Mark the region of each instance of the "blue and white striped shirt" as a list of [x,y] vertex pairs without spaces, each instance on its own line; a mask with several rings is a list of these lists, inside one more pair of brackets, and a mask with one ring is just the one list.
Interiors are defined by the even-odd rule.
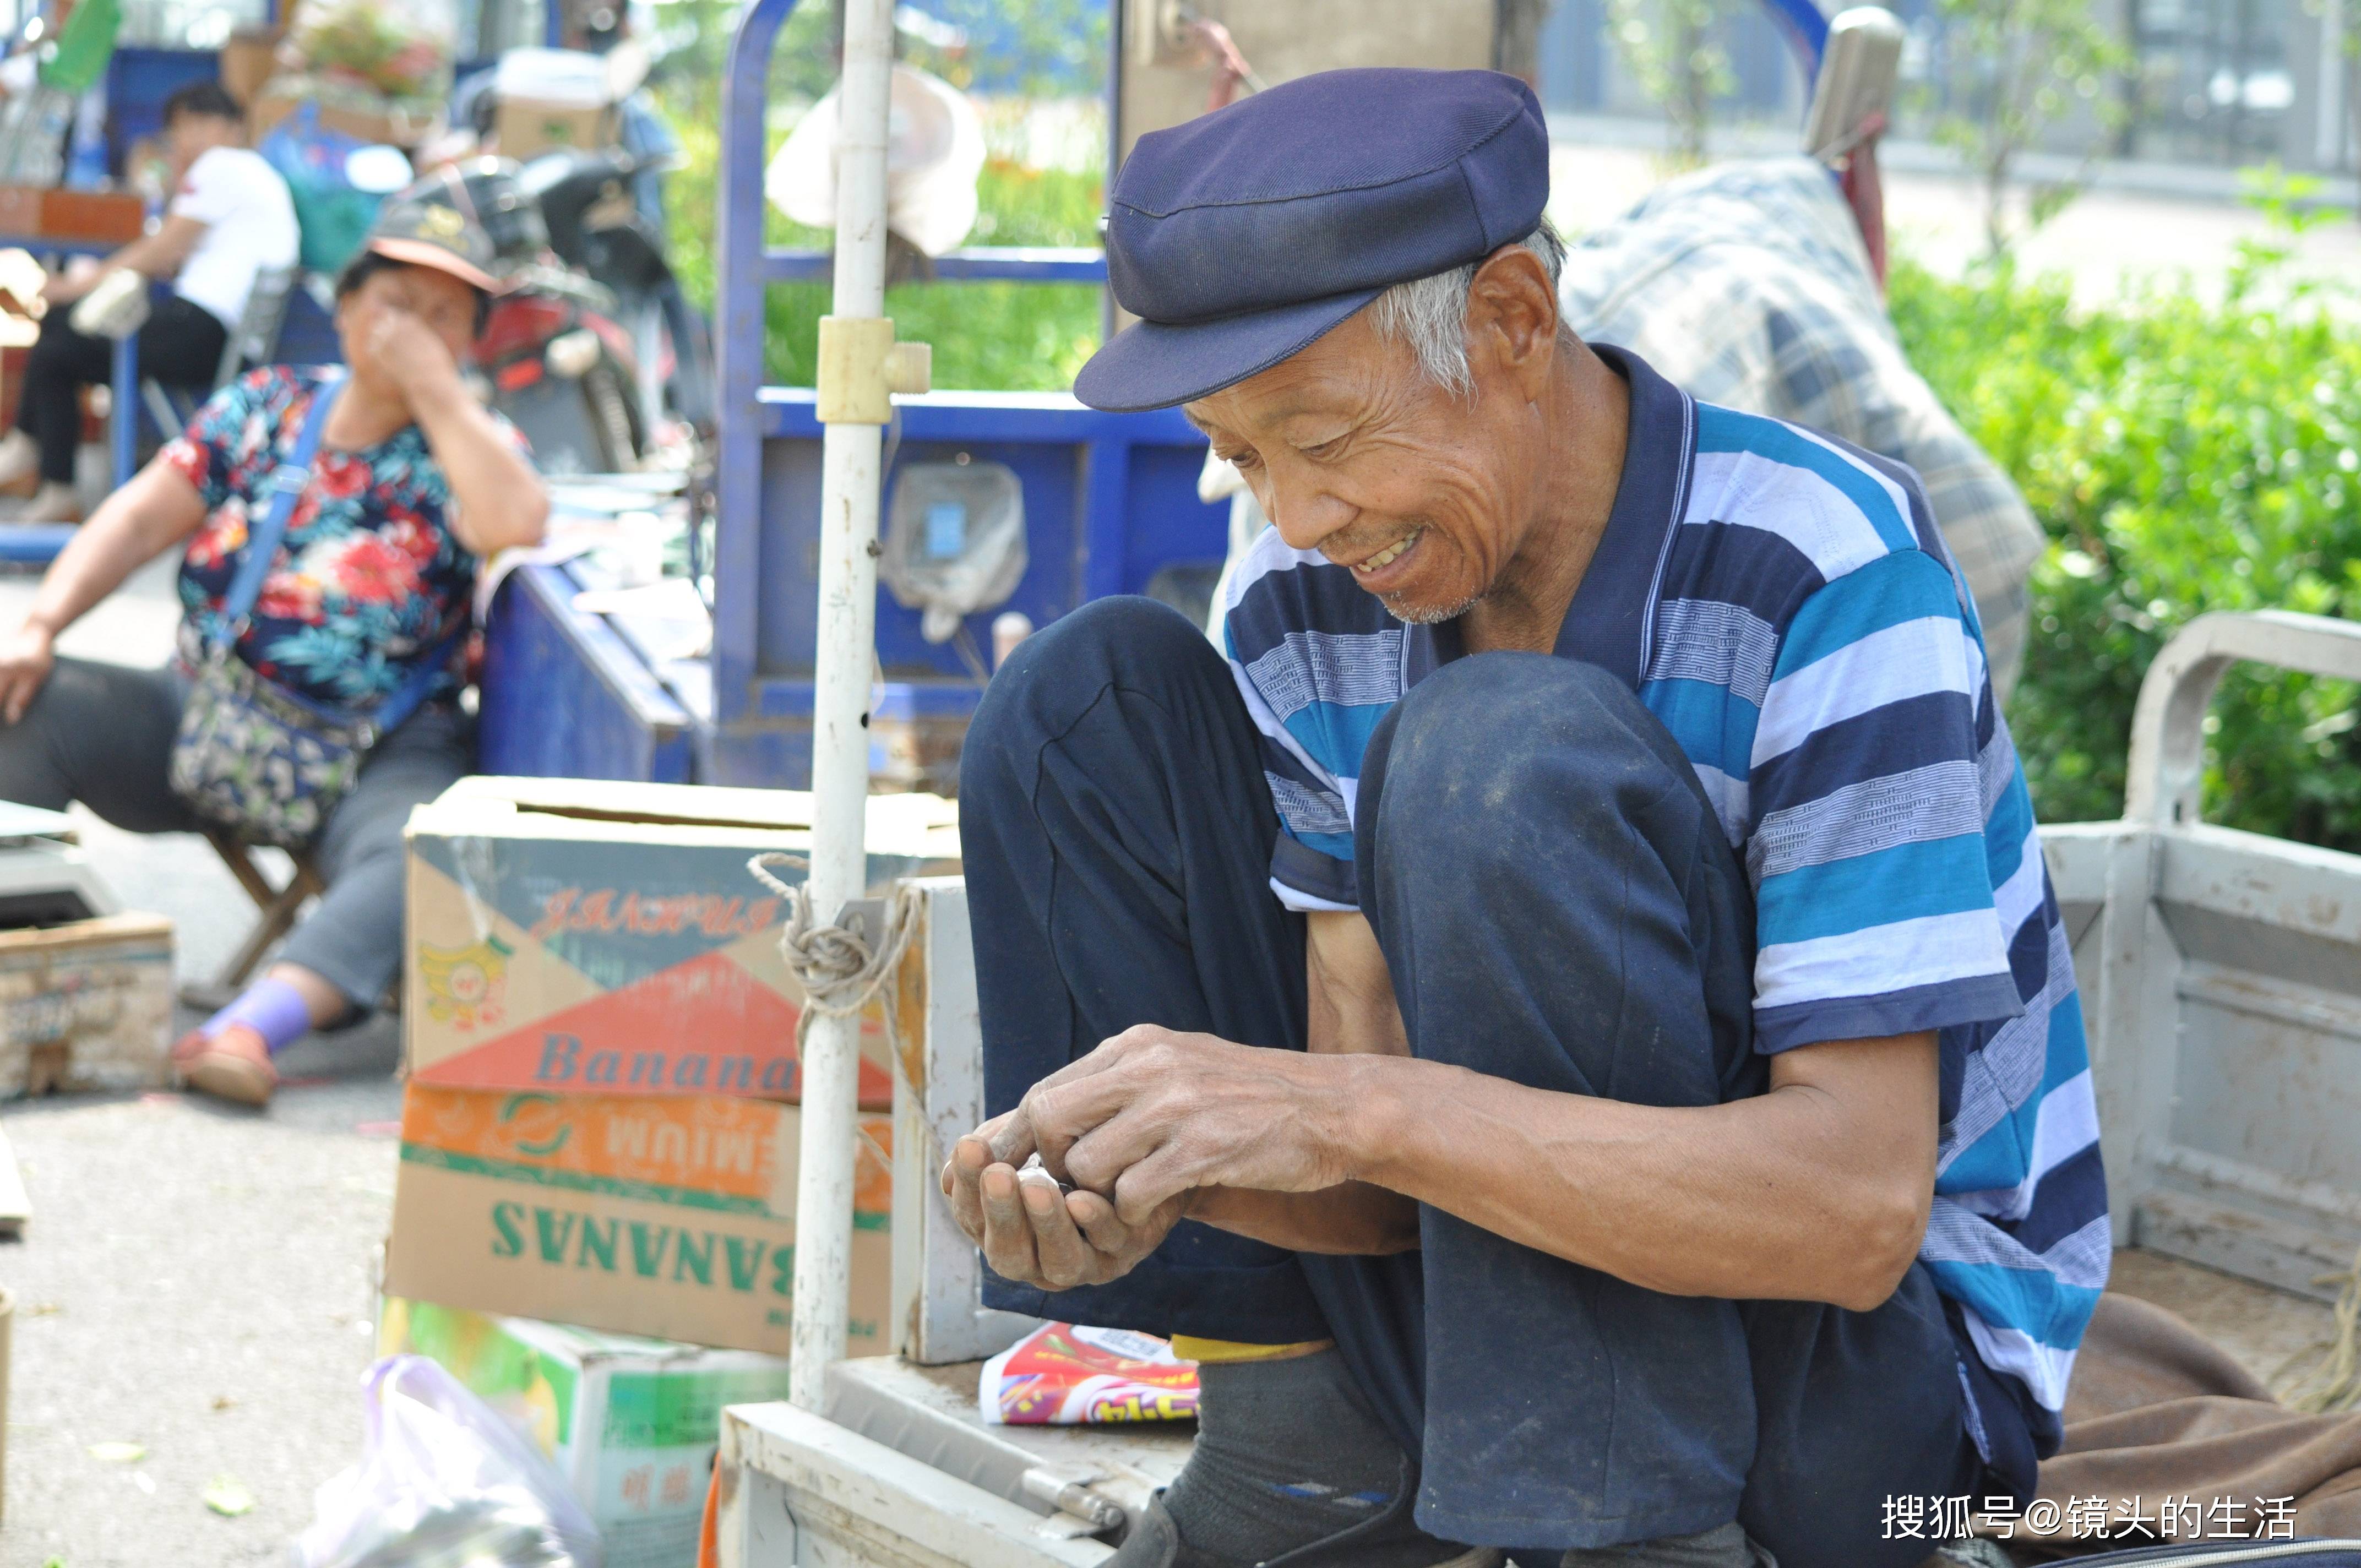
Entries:
[[[2033,1454],[2054,1452],[2072,1357],[2108,1272],[2110,1242],[2095,1107],[2067,940],[2041,855],[2025,777],[1992,691],[1972,602],[1909,470],[1803,428],[1693,401],[1630,354],[1599,349],[1631,384],[1631,433],[1616,504],[1555,650],[1621,674],[1684,749],[1756,892],[1755,1048],[1767,1054],[1826,1040],[1938,1032],[1942,1126],[1935,1200],[1921,1255],[1954,1318],[1974,1436],[1997,1471],[2029,1495]],[[1343,569],[1268,531],[1234,571],[1224,593],[1224,648],[1258,730],[1281,832],[1271,868],[1274,893],[1298,910],[1354,907],[1352,823],[1362,754],[1376,724],[1412,684],[1459,652],[1457,627],[1402,625]]]

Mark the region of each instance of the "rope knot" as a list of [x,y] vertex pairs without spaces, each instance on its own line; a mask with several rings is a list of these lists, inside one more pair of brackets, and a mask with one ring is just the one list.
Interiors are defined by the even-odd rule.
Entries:
[[[808,857],[785,851],[768,851],[751,857],[747,868],[754,877],[787,902],[787,917],[779,941],[783,959],[804,990],[805,1001],[796,1027],[799,1056],[814,1016],[857,1017],[873,998],[884,995],[890,1029],[899,1037],[894,992],[886,984],[904,956],[916,931],[919,904],[908,884],[896,882],[887,901],[883,930],[873,938],[833,922],[819,924],[814,910],[807,881]],[[807,880],[790,884],[770,872],[773,864],[807,872]]]

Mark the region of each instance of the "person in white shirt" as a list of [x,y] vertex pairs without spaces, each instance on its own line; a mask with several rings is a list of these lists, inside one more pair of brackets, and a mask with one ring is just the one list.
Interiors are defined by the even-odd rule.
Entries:
[[259,270],[294,265],[300,236],[285,181],[263,158],[244,148],[243,111],[220,85],[207,82],[181,89],[164,104],[164,130],[177,192],[160,226],[96,265],[49,278],[41,293],[50,307],[27,365],[15,428],[0,438],[0,496],[24,498],[13,521],[81,521],[73,483],[82,389],[110,378],[113,344],[74,329],[67,308],[110,273],[125,269],[173,282],[174,293],[156,302],[137,342],[140,372],[166,385],[210,389],[229,334],[242,318]]

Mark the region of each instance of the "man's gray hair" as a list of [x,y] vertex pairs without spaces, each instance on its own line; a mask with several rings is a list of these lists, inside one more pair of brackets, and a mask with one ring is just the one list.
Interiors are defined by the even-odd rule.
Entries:
[[[1468,296],[1481,260],[1390,287],[1367,307],[1372,325],[1381,337],[1407,344],[1428,379],[1462,399],[1473,395],[1474,382],[1466,354],[1465,325]],[[1518,243],[1540,258],[1554,292],[1567,254],[1565,243],[1545,217],[1535,229]]]

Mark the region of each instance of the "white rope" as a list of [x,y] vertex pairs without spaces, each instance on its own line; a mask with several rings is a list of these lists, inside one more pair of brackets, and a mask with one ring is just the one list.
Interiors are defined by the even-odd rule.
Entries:
[[2343,1286],[2333,1311],[2331,1338],[2304,1348],[2287,1359],[2274,1380],[2273,1393],[2290,1408],[2312,1413],[2335,1413],[2361,1408],[2361,1254],[2356,1254],[2354,1265],[2345,1274],[2317,1276],[2315,1284]]
[[[768,870],[774,864],[809,871],[807,857],[785,851],[768,851],[750,858],[748,872],[787,902],[788,915],[779,941],[783,959],[803,988],[805,998],[798,1020],[796,1045],[800,1063],[814,1016],[859,1017],[873,999],[883,998],[889,1035],[898,1047],[900,1037],[896,989],[889,983],[915,936],[920,916],[919,898],[908,883],[895,882],[887,900],[883,932],[874,949],[862,935],[833,923],[822,925],[816,921],[807,883],[787,883]],[[860,1135],[890,1168],[891,1158],[864,1130]]]

